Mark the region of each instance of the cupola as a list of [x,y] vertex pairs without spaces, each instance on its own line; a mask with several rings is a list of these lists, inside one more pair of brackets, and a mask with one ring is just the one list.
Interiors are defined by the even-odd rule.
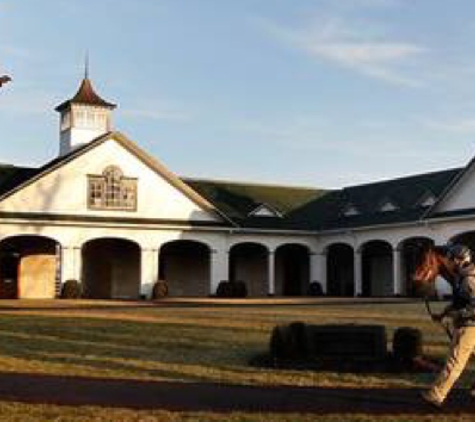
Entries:
[[112,110],[116,108],[116,105],[105,100],[96,93],[88,76],[88,69],[86,64],[85,75],[77,92],[73,97],[57,106],[55,110],[60,113],[60,145],[59,154],[62,156],[104,134],[112,130]]

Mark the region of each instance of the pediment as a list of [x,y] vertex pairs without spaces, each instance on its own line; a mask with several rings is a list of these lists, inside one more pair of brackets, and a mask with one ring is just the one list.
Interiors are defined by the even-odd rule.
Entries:
[[48,164],[36,175],[0,198],[0,212],[67,215],[90,217],[130,218],[178,221],[221,222],[226,220],[214,206],[198,194],[160,163],[142,150],[135,144],[119,133],[112,133],[99,138],[83,148]]
[[475,209],[475,162],[473,159],[467,166],[451,183],[440,196],[435,203],[429,210],[428,214],[441,213],[447,213]]

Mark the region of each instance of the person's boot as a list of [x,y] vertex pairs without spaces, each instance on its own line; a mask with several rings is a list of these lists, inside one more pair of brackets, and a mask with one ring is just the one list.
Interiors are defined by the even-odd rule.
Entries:
[[440,409],[442,406],[443,402],[439,399],[430,391],[425,391],[421,393],[421,397],[424,401],[426,403],[435,408]]

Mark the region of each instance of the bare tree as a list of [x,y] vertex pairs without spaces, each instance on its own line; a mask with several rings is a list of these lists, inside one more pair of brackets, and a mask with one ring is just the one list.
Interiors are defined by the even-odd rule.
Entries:
[[0,86],[1,88],[4,84],[9,82],[12,81],[11,77],[7,75],[3,75],[1,76],[0,77]]

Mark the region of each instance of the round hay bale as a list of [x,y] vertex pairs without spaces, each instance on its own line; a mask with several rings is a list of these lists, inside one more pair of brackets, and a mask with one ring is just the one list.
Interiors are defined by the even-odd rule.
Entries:
[[289,324],[289,333],[292,352],[293,357],[305,357],[309,349],[308,345],[307,336],[307,327],[305,323],[298,321]]
[[168,296],[169,291],[167,282],[164,280],[158,280],[154,285],[152,291],[152,299],[155,300],[164,298]]
[[69,279],[62,285],[60,297],[64,299],[76,299],[81,297],[82,295],[82,287],[78,280],[70,279]]
[[281,325],[274,327],[271,336],[269,346],[270,354],[273,359],[286,360],[298,359],[304,357],[307,351],[307,342],[306,327],[304,323],[300,322],[294,322],[288,325]]
[[421,330],[411,327],[400,327],[395,332],[393,338],[393,355],[396,360],[402,362],[412,362],[417,357],[423,355],[423,338]]

